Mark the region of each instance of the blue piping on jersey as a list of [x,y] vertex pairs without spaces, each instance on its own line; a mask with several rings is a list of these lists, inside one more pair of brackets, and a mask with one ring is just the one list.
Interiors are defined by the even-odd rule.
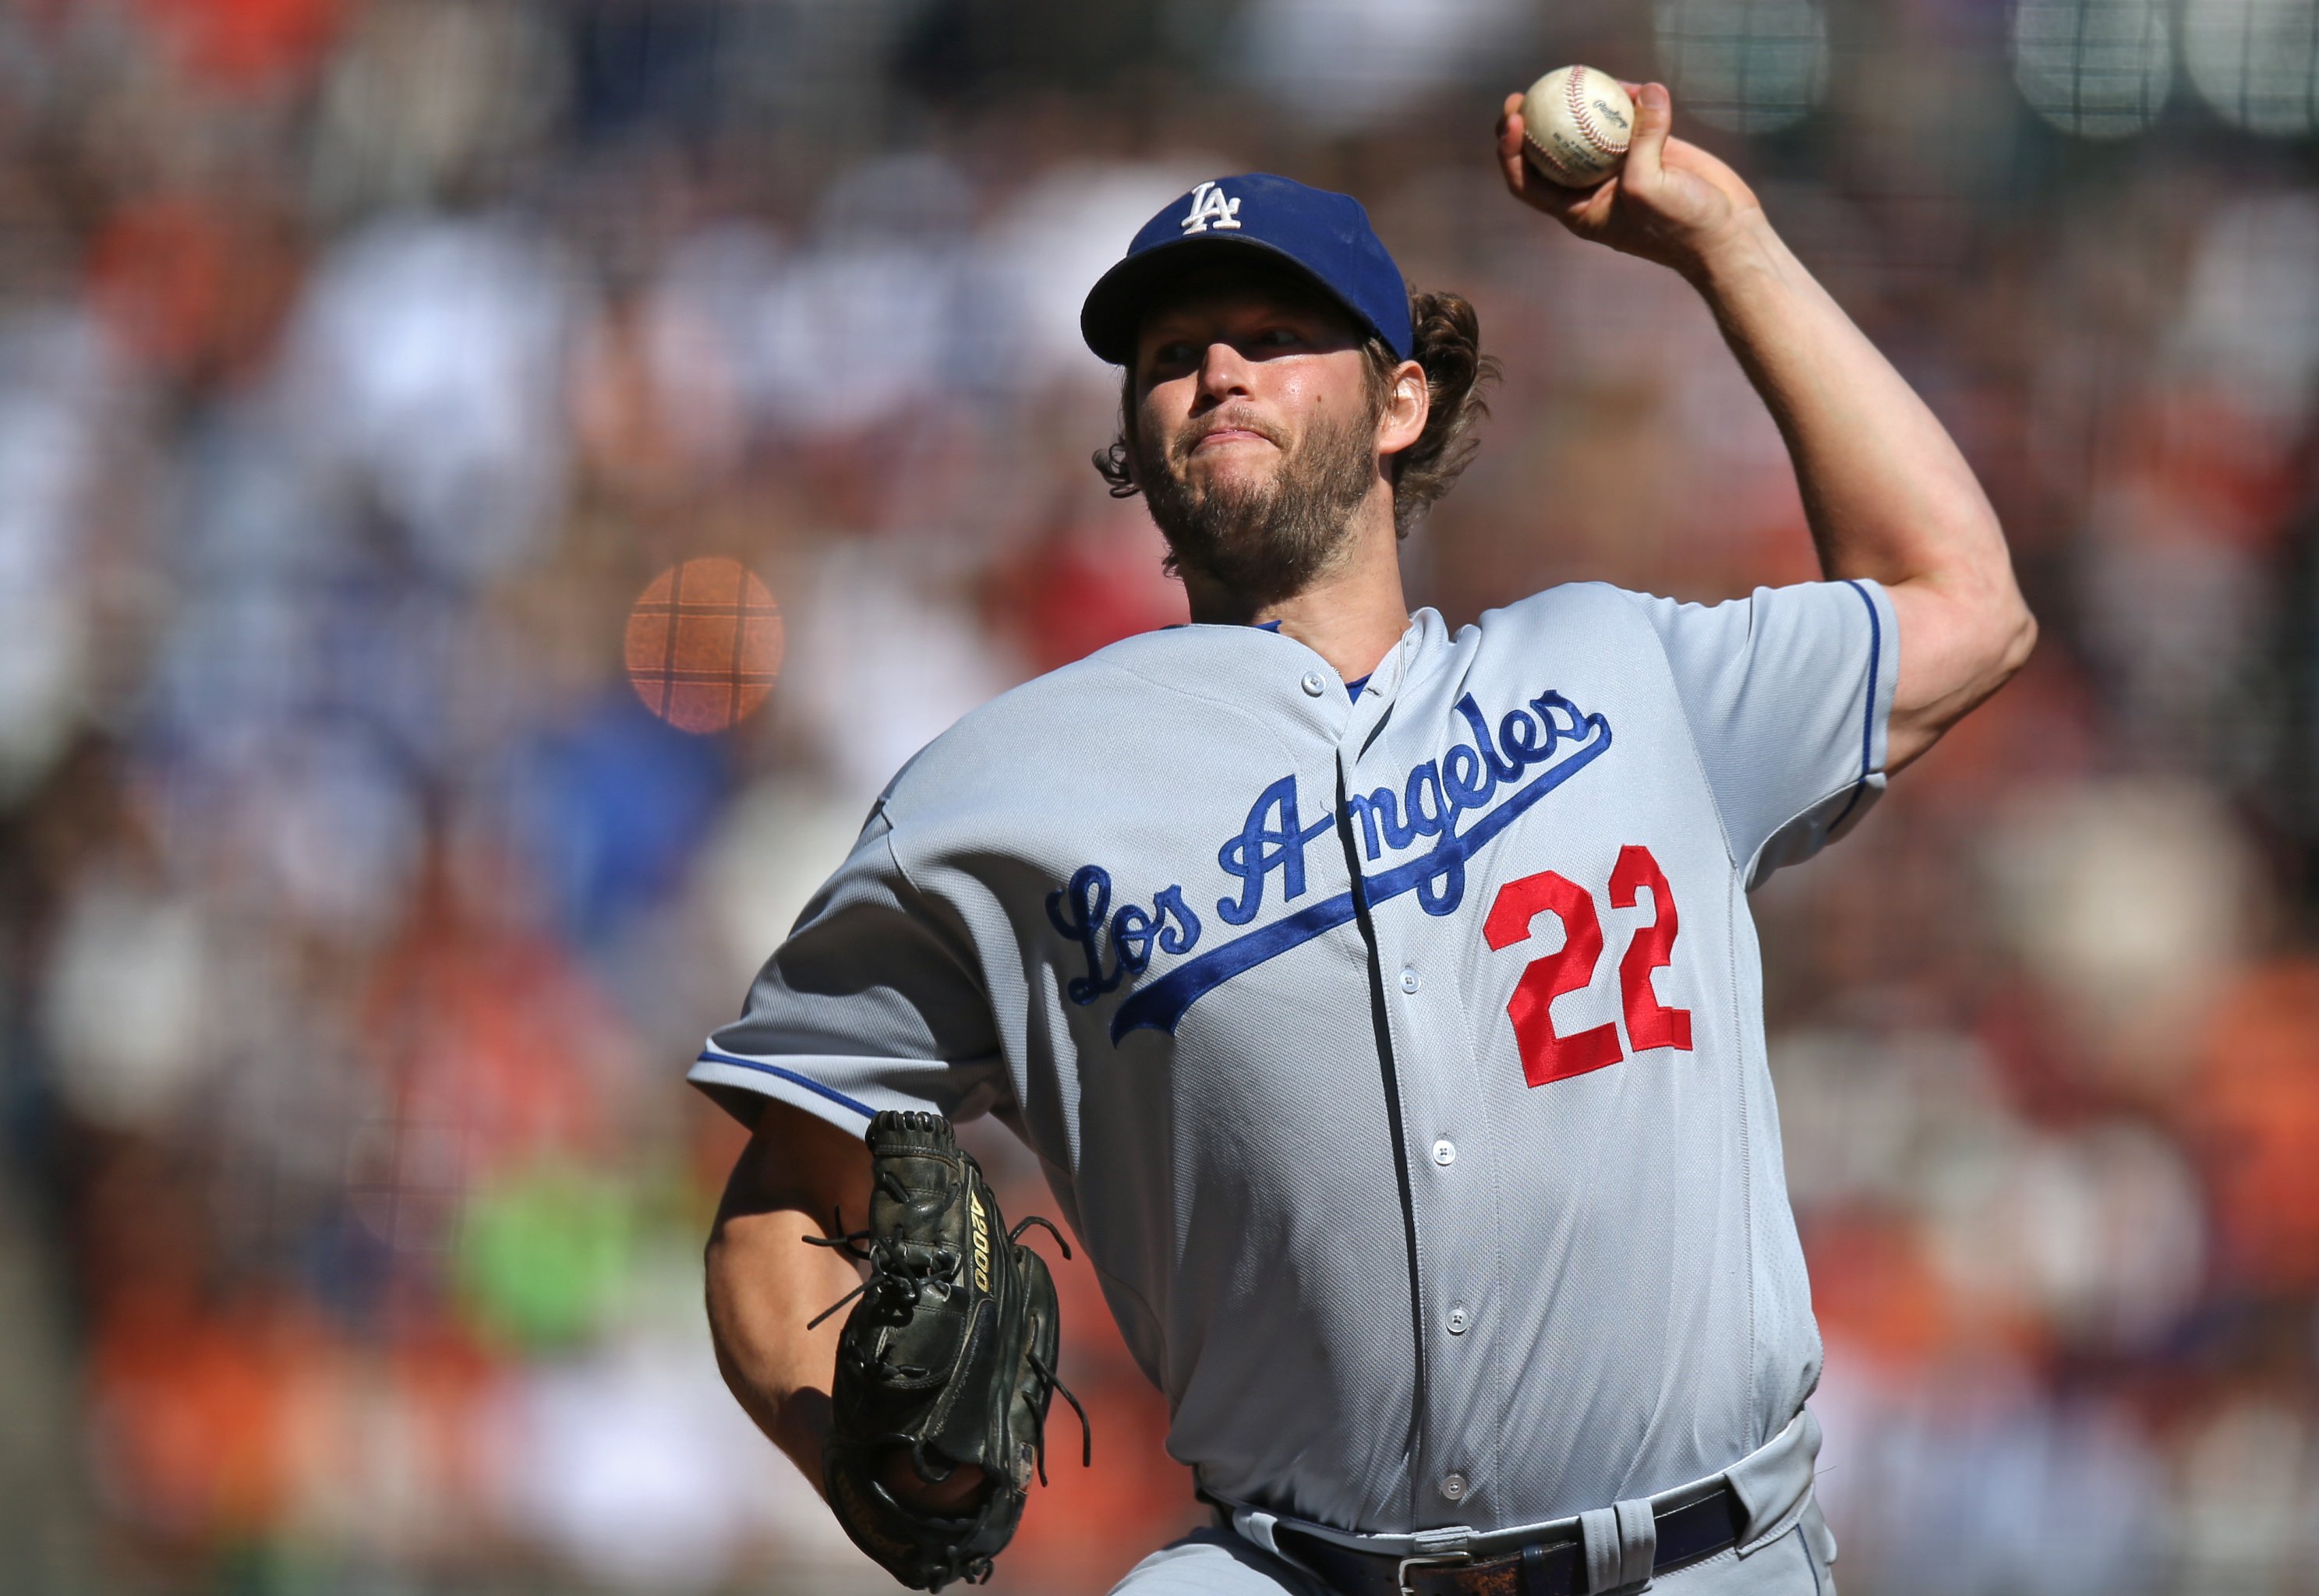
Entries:
[[713,1050],[703,1050],[695,1062],[717,1062],[748,1069],[790,1082],[862,1115],[865,1119],[874,1117],[874,1111],[867,1105],[833,1088],[797,1072],[756,1060],[723,1053]]
[[1871,654],[1867,680],[1866,703],[1863,717],[1862,772],[1845,806],[1827,828],[1832,833],[1843,825],[1865,791],[1872,771],[1872,740],[1881,650],[1881,619],[1872,598],[1857,580],[1844,580],[1862,599],[1868,609],[1871,630]]
[[[1110,1030],[1115,1043],[1134,1029],[1150,1027],[1173,1034],[1183,1015],[1195,1002],[1219,985],[1355,918],[1357,908],[1349,890],[1312,906],[1187,960],[1159,980],[1132,993],[1116,1010]],[[1609,722],[1597,713],[1584,722],[1597,735],[1577,753],[1548,770],[1459,835],[1447,835],[1427,854],[1363,880],[1371,907],[1412,890],[1471,856],[1539,799],[1608,749],[1612,740]]]

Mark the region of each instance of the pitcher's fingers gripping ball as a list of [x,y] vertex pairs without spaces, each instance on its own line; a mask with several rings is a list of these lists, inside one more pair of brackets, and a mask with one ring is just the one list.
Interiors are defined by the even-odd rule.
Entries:
[[[857,1546],[907,1586],[937,1591],[952,1581],[984,1581],[1021,1519],[1033,1473],[1044,1480],[1044,1425],[1052,1393],[1060,1389],[1081,1417],[1084,1463],[1092,1461],[1083,1408],[1056,1377],[1060,1313],[1053,1282],[1042,1258],[1016,1240],[1024,1230],[1050,1222],[1030,1217],[1009,1232],[975,1159],[956,1146],[950,1122],[934,1113],[886,1111],[874,1115],[865,1137],[873,1160],[868,1229],[832,1240],[807,1240],[842,1249],[871,1268],[842,1332],[833,1390],[833,1427],[823,1462],[831,1508]],[[982,1493],[956,1513],[913,1506],[887,1483],[909,1473],[936,1486],[967,1469],[980,1471]]]
[[1615,173],[1624,162],[1634,124],[1634,104],[1624,87],[1610,75],[1575,64],[1555,70],[1538,79],[1523,95],[1524,151],[1532,167],[1549,180],[1566,187],[1589,189]]

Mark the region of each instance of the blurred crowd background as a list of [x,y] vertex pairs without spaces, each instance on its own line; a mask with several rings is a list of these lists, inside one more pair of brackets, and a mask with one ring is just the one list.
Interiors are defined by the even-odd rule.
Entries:
[[[1257,167],[1357,192],[1413,277],[1469,293],[1505,374],[1477,464],[1406,548],[1412,593],[1452,622],[1555,581],[1593,577],[1702,600],[1813,573],[1794,483],[1775,433],[1688,289],[1666,273],[1579,247],[1503,196],[1488,154],[1498,96],[1569,59],[1673,85],[1680,129],[1737,163],[1799,250],[1948,421],[1997,500],[2045,636],[2030,672],[1904,779],[1853,840],[1759,894],[1788,1163],[1828,1348],[1822,1485],[1858,1596],[2319,1591],[2319,4],[2296,0],[7,0],[0,32],[0,1588],[14,1592],[865,1591],[886,1589],[720,1388],[699,1305],[700,1240],[739,1134],[679,1083],[896,766],[961,713],[1013,683],[1184,610],[1139,507],[1108,500],[1087,456],[1109,439],[1116,386],[1076,339],[1079,296],[1142,220],[1199,177]],[[1000,1572],[1006,1592],[1093,1592],[1196,1513],[1160,1411],[1078,1266],[1065,1270],[1069,1377],[1096,1411],[1095,1470],[1061,1469]],[[988,1135],[1013,1212],[1042,1206],[1034,1171]]]

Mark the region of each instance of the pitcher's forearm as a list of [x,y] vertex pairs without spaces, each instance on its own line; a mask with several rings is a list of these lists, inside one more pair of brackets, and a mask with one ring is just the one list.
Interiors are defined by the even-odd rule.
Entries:
[[719,1222],[707,1249],[707,1301],[717,1365],[730,1390],[759,1427],[819,1491],[822,1484],[821,1450],[829,1428],[829,1397],[843,1312],[809,1331],[807,1322],[858,1285],[857,1273],[840,1253],[806,1244],[805,1237],[822,1235],[822,1229],[799,1210],[780,1209],[727,1216]]
[[1809,526],[1827,576],[1871,578],[1890,586],[1917,581],[1956,591],[1986,587],[1990,600],[2013,595],[2010,565],[1996,515],[1972,469],[1939,419],[1757,212],[1703,257],[1689,275],[1709,302],[1731,347],[1780,427],[1794,463]]
[[829,1402],[843,1312],[808,1330],[808,1322],[855,1287],[861,1280],[851,1260],[835,1249],[808,1245],[806,1239],[862,1224],[869,1182],[868,1150],[858,1137],[785,1104],[766,1103],[750,1142],[735,1162],[705,1253],[707,1303],[716,1357],[729,1388],[761,1429],[820,1488],[822,1446],[829,1429]]

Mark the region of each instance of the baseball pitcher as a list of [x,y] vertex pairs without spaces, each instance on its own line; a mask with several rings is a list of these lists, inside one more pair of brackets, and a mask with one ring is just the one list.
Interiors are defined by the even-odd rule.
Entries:
[[1825,580],[1707,607],[1584,582],[1515,599],[1458,631],[1404,601],[1395,546],[1464,464],[1487,365],[1464,300],[1411,290],[1356,202],[1264,174],[1205,181],[1150,221],[1084,302],[1087,343],[1123,372],[1120,435],[1097,466],[1150,509],[1188,593],[1191,624],[1132,638],[1014,690],[965,718],[910,762],[690,1078],[753,1128],[708,1244],[708,1296],[718,1357],[735,1394],[874,1558],[917,1587],[986,1575],[1056,1437],[1054,1294],[1023,1221],[1010,1226],[948,1127],[988,1112],[1037,1153],[1059,1217],[1091,1258],[1130,1349],[1170,1405],[1169,1451],[1193,1467],[1214,1525],[1146,1558],[1118,1588],[1137,1596],[1628,1591],[1827,1593],[1836,1549],[1810,1492],[1820,1348],[1784,1182],[1747,891],[1858,824],[1888,780],[2019,669],[2035,637],[1992,509],[1944,428],[1783,245],[1746,182],[1671,131],[1667,91],[1647,86],[1623,171],[1585,192],[1548,186],[1524,165],[1518,96],[1499,122],[1497,157],[1513,197],[1587,239],[1677,270],[1704,298],[1791,450]]

